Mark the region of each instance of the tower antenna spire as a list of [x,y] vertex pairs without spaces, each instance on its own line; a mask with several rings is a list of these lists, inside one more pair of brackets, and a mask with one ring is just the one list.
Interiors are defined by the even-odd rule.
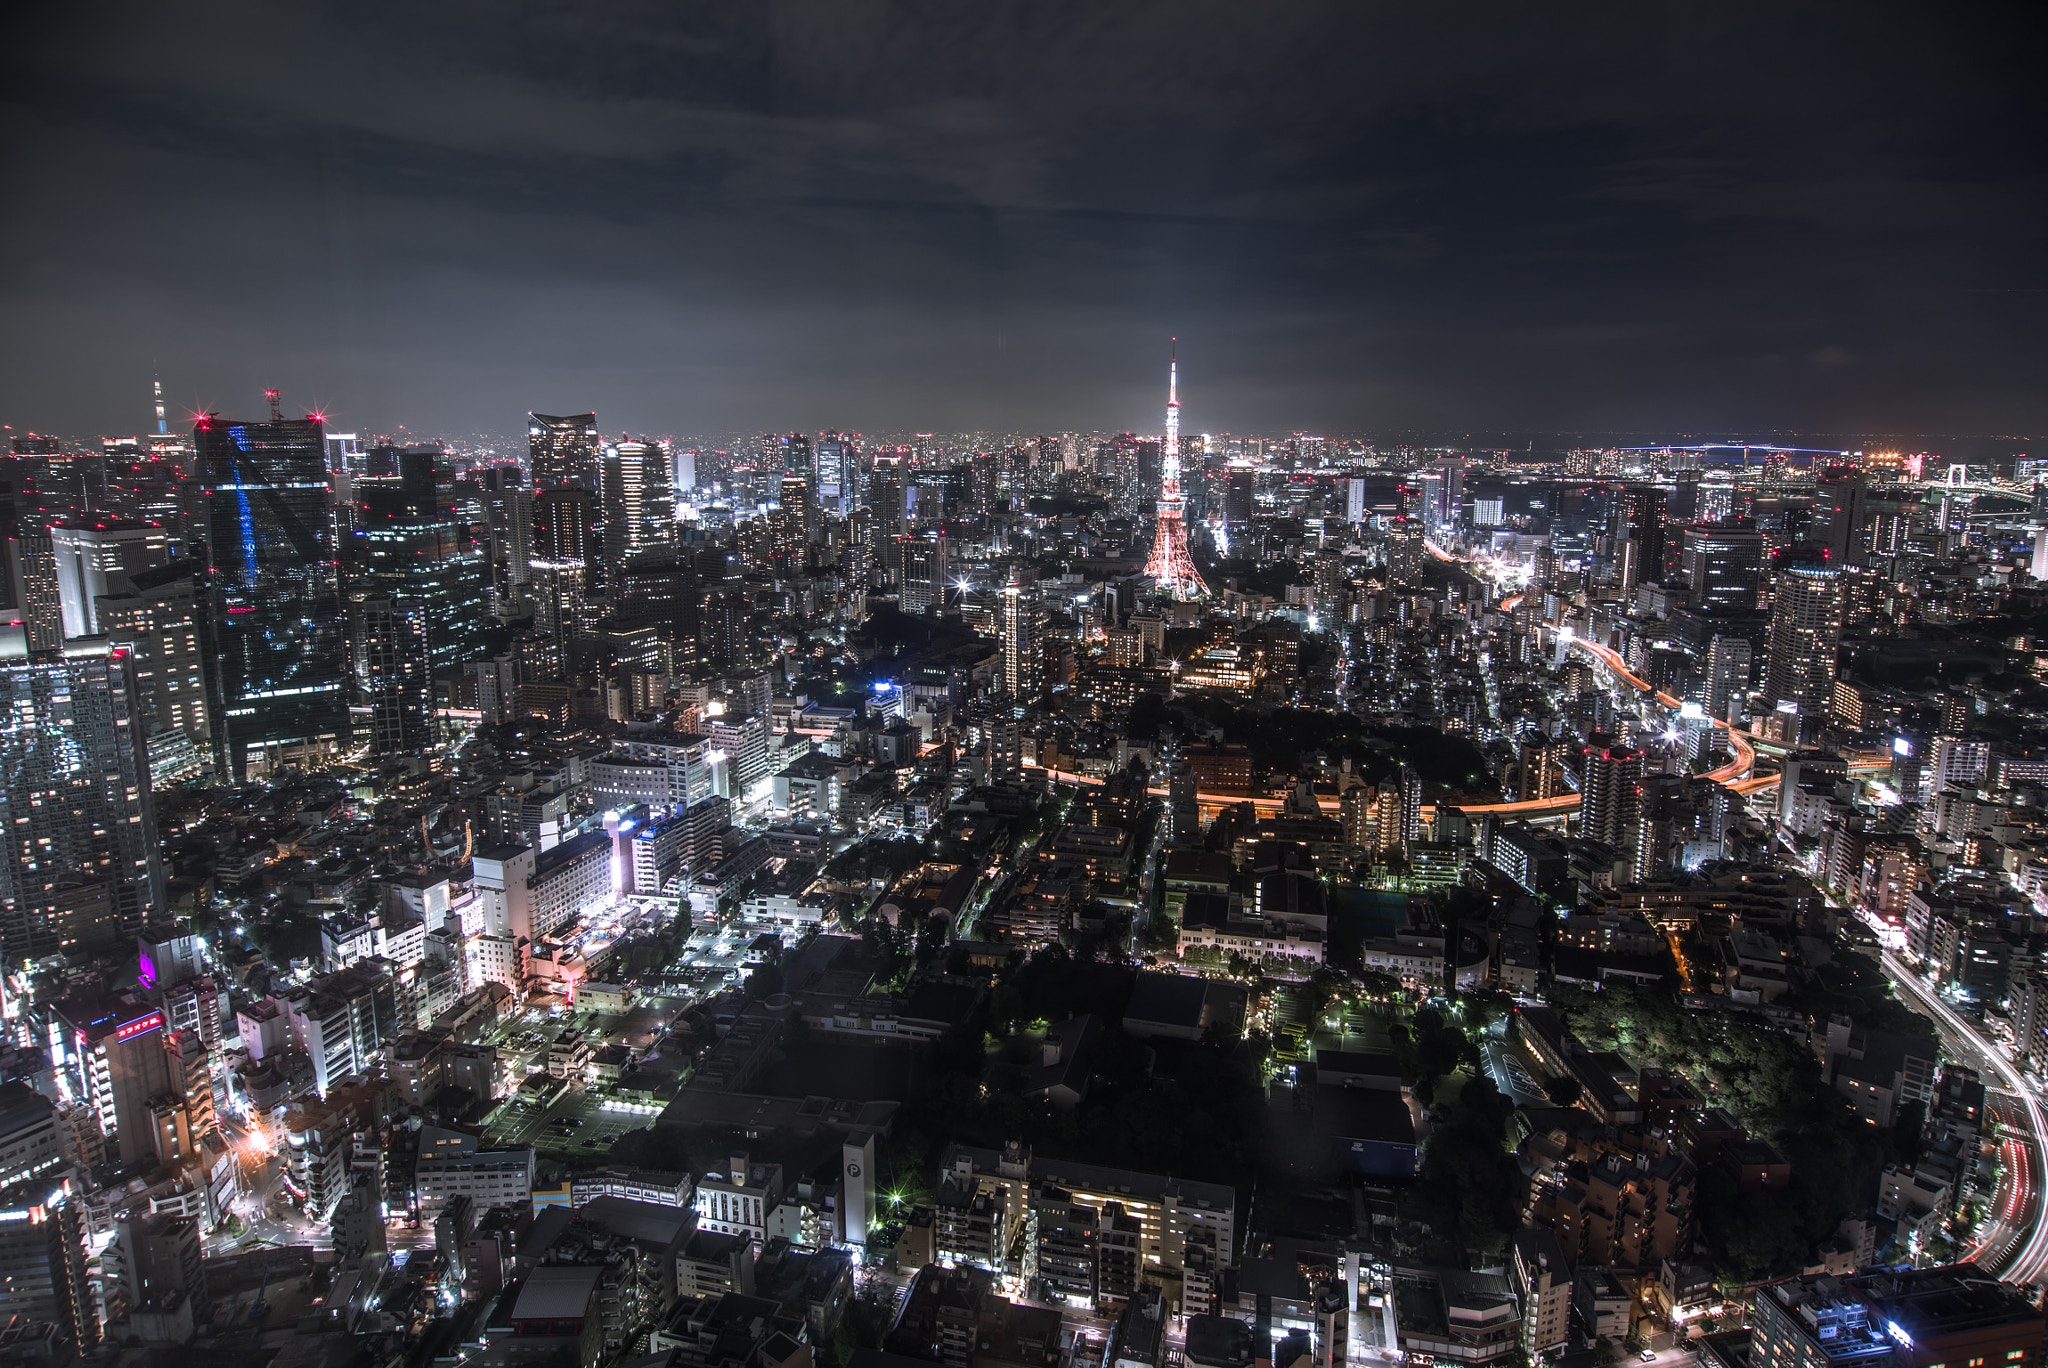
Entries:
[[1158,590],[1183,603],[1208,595],[1208,588],[1193,563],[1187,546],[1180,477],[1179,448],[1179,404],[1177,382],[1177,337],[1170,338],[1169,397],[1166,414],[1166,427],[1161,454],[1161,487],[1154,541],[1144,572]]

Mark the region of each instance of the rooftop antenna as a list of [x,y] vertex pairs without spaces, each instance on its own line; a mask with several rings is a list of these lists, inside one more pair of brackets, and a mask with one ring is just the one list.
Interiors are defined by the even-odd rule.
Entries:
[[264,392],[269,405],[270,421],[274,423],[281,422],[281,391],[272,387]]

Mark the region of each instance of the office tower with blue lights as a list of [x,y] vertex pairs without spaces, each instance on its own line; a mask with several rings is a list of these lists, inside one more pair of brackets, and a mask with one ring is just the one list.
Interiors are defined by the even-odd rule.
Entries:
[[274,413],[269,422],[245,422],[204,414],[193,431],[203,507],[195,550],[207,574],[212,681],[209,701],[217,773],[237,780],[266,773],[283,764],[323,757],[344,743],[348,735],[345,622],[337,584],[336,551],[322,419],[283,419]]

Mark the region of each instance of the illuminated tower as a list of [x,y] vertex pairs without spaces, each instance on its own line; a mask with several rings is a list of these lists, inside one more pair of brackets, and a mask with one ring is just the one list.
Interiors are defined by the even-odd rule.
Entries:
[[1169,395],[1161,470],[1161,487],[1154,541],[1144,572],[1160,591],[1183,603],[1208,595],[1208,589],[1191,559],[1187,546],[1180,481],[1179,452],[1179,404],[1177,394],[1177,354],[1170,360]]

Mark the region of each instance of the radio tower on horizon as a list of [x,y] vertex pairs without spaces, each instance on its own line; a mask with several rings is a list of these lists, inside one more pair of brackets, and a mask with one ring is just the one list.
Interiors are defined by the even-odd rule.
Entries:
[[1181,603],[1208,596],[1208,588],[1194,565],[1187,545],[1179,467],[1179,403],[1177,391],[1177,337],[1170,354],[1169,393],[1161,467],[1161,486],[1154,540],[1144,572],[1159,591]]

